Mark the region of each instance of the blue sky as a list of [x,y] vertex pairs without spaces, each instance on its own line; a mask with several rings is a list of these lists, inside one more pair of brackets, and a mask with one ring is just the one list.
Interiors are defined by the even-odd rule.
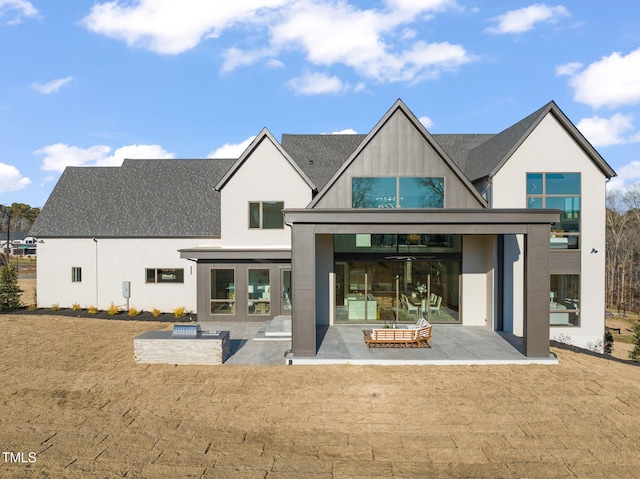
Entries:
[[623,0],[579,0],[545,3],[510,0],[388,0],[384,1],[256,0],[215,1],[197,0],[64,1],[0,0],[0,204],[23,203],[42,207],[65,166],[118,166],[124,158],[182,158],[237,157],[264,126],[279,139],[282,133],[368,132],[398,97],[402,99],[432,133],[498,133],[553,99],[620,175],[609,184],[614,189],[640,180],[640,3]]

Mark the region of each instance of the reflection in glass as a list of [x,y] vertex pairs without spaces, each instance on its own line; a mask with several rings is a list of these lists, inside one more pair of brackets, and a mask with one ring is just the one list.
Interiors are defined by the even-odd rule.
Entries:
[[545,195],[580,195],[580,174],[576,173],[546,173],[546,188]]
[[211,305],[211,314],[220,314],[231,315],[235,314],[235,281],[234,279],[235,273],[233,269],[211,269],[211,291],[210,295]]
[[352,208],[395,208],[397,203],[396,194],[396,178],[353,177],[352,180]]
[[270,273],[269,269],[248,269],[248,314],[270,314],[270,304],[271,300],[270,293]]
[[553,326],[580,326],[579,316],[580,310],[580,275],[576,274],[568,274],[564,275],[550,275],[550,324]]
[[400,185],[400,208],[444,208],[444,178],[438,177],[434,178],[422,177],[402,177],[399,179]]

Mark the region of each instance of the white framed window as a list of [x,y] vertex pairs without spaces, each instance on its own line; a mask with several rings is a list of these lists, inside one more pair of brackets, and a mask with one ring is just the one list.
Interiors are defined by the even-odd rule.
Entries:
[[262,201],[258,202],[249,202],[249,229],[284,229],[284,219],[283,215],[284,203],[283,201]]

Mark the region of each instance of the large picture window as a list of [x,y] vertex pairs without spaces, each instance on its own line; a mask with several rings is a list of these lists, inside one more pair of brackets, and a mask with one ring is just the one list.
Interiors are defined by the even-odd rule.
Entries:
[[550,326],[580,326],[580,275],[576,274],[567,274],[563,275],[550,275]]
[[551,249],[578,249],[580,240],[581,189],[580,182],[580,174],[576,173],[527,173],[527,208],[548,208],[561,210],[560,222],[551,225],[551,238],[550,243]]
[[444,177],[353,177],[352,182],[352,208],[444,208]]
[[249,202],[249,229],[283,229],[284,227],[283,211],[284,207],[284,202],[280,201],[266,201],[262,202]]
[[211,289],[210,293],[211,309],[211,314],[235,315],[235,270],[231,268],[224,269],[211,269],[210,278],[210,283]]

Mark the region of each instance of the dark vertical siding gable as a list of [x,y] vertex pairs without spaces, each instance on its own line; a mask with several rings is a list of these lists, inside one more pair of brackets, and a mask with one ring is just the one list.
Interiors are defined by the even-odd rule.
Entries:
[[387,177],[391,176],[414,177],[445,177],[445,208],[481,208],[482,206],[439,153],[399,108],[388,119],[373,136],[317,203],[314,208],[351,208],[351,178],[356,177]]

